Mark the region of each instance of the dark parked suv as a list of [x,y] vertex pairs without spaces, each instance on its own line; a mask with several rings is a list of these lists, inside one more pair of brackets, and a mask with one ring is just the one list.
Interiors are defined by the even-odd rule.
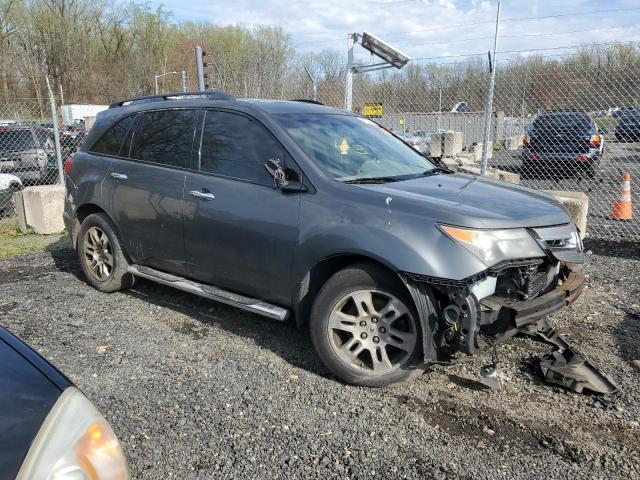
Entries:
[[640,108],[628,108],[617,115],[618,123],[615,130],[616,139],[621,142],[635,142],[640,141]]
[[577,166],[586,171],[591,178],[596,175],[604,147],[604,138],[593,120],[587,113],[579,112],[549,112],[540,114],[533,123],[526,136],[522,155],[525,168],[532,170],[549,170],[553,168],[564,170],[572,169]]
[[422,155],[373,122],[357,115],[311,103],[292,101],[238,100],[222,92],[149,97],[120,102],[99,114],[79,152],[65,164],[67,192],[64,218],[88,282],[101,291],[112,292],[130,287],[138,276],[281,321],[293,318],[299,327],[308,327],[314,347],[324,364],[341,379],[359,385],[382,386],[405,380],[425,364],[461,352],[468,354],[506,339],[575,300],[583,288],[584,276],[571,268],[584,260],[580,237],[566,210],[551,196],[528,188],[451,172],[433,165]]
[[53,136],[48,129],[28,124],[20,124],[0,127],[0,172],[13,174],[23,182],[35,181],[40,182],[57,178],[57,172],[53,171],[55,167],[54,141]]

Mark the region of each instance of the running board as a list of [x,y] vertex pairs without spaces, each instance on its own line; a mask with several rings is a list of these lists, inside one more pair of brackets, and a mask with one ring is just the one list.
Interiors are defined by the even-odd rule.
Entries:
[[287,309],[254,299],[226,291],[210,285],[203,284],[177,276],[147,267],[138,265],[129,265],[128,272],[136,276],[143,278],[212,300],[232,306],[279,321],[285,321],[288,317],[289,312]]

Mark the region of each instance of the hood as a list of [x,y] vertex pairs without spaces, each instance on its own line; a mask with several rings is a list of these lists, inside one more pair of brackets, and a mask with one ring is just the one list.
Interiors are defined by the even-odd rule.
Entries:
[[571,218],[564,208],[553,196],[537,190],[500,181],[460,174],[443,174],[386,184],[360,185],[360,187],[379,192],[391,198],[394,206],[398,209],[403,199],[423,208],[427,215],[437,221],[462,226],[481,228],[503,228],[536,227],[565,224],[570,222]]

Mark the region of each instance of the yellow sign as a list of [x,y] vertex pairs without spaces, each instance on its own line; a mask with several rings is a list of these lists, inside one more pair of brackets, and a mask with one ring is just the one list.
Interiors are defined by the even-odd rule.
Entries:
[[404,118],[400,118],[399,123],[400,125],[404,125],[405,124],[405,120]]
[[382,103],[365,103],[364,106],[363,115],[366,117],[371,117],[378,118],[383,116],[383,110]]

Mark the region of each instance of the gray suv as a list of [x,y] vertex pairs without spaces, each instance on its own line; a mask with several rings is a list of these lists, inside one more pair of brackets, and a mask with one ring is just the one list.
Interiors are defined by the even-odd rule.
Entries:
[[363,117],[310,102],[294,101],[238,100],[223,92],[144,97],[117,103],[98,116],[82,147],[65,165],[67,191],[64,218],[88,282],[103,293],[127,289],[140,277],[281,321],[292,318],[299,328],[308,328],[315,350],[326,367],[343,381],[359,385],[384,386],[409,379],[428,364],[498,344],[575,300],[584,286],[584,275],[571,269],[583,260],[582,243],[567,211],[551,196],[528,188],[466,175],[454,174],[436,165],[380,126]]

